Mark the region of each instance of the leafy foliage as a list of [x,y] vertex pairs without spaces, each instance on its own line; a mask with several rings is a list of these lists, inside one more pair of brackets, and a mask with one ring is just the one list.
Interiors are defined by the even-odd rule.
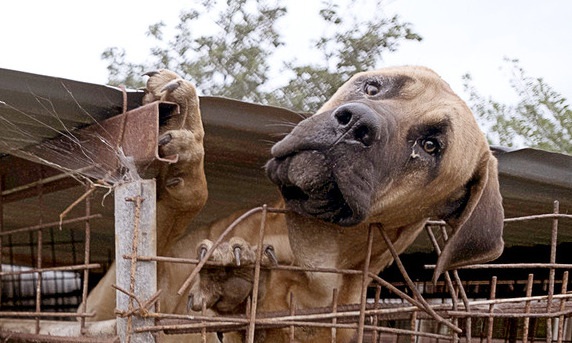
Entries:
[[517,60],[507,60],[513,73],[510,83],[512,88],[517,94],[519,99],[517,103],[512,105],[501,103],[491,98],[486,98],[479,93],[472,83],[472,78],[468,74],[464,76],[464,87],[470,97],[469,103],[474,112],[481,120],[484,126],[490,127],[488,138],[491,143],[510,147],[523,145],[558,152],[572,153],[572,111],[567,103],[567,99],[557,92],[541,78],[536,78],[528,76]]
[[[244,0],[226,1],[225,5],[215,0],[207,0],[193,9],[182,11],[173,38],[166,40],[164,32],[167,26],[162,22],[150,25],[147,35],[154,39],[157,45],[151,49],[152,62],[144,64],[128,63],[125,51],[116,47],[107,49],[101,57],[108,62],[109,80],[111,84],[124,84],[131,87],[139,87],[143,84],[140,76],[145,71],[158,68],[168,68],[193,81],[203,94],[220,96],[285,107],[300,111],[314,112],[346,80],[354,73],[376,67],[381,62],[383,53],[396,50],[402,40],[421,40],[420,36],[413,32],[409,23],[402,22],[398,16],[387,18],[377,11],[370,19],[364,19],[357,0],[347,0],[343,9],[340,4],[341,0],[327,2],[319,13],[320,23],[325,24],[324,35],[315,42],[309,42],[322,58],[310,64],[293,61],[284,61],[271,65],[270,61],[279,47],[284,46],[282,33],[277,30],[277,22],[287,14],[287,7],[264,0]],[[268,85],[270,76],[276,68],[283,68],[278,72],[290,78],[270,91]],[[205,21],[214,14],[218,15],[212,22]],[[382,8],[379,0],[375,8]],[[207,35],[208,28],[214,28]]]

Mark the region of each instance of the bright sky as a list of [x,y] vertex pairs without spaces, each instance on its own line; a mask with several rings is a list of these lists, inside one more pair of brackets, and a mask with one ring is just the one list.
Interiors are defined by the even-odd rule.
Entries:
[[[472,74],[478,88],[484,93],[503,98],[510,97],[507,70],[499,70],[504,65],[502,57],[518,58],[529,75],[543,77],[568,99],[572,99],[572,70],[569,66],[572,55],[572,19],[572,1],[564,0],[539,1],[535,0],[387,0],[384,10],[389,14],[398,13],[404,20],[412,23],[416,31],[424,37],[423,43],[404,43],[397,53],[387,55],[385,62],[389,65],[414,64],[426,65],[440,73],[458,92],[462,92],[461,76],[468,72]],[[108,47],[117,46],[126,48],[130,60],[145,61],[151,42],[145,35],[148,25],[162,20],[173,25],[177,23],[179,11],[194,2],[186,0],[163,0],[160,7],[147,0],[132,1],[102,0],[96,1],[58,0],[20,0],[16,1],[3,1],[0,7],[0,67],[96,83],[107,83],[106,63],[99,56]],[[309,31],[296,29],[305,27],[310,23],[304,22],[313,8],[318,8],[321,1],[293,0],[288,3],[293,20],[284,24],[293,40]]]

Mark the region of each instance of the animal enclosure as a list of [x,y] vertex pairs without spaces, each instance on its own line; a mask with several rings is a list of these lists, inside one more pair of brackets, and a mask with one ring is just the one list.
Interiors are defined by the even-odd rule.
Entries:
[[[152,113],[151,128],[138,130],[135,135],[156,139],[156,124],[173,111],[172,105],[162,104],[140,109],[141,94],[63,80],[0,70],[0,131],[4,138],[0,139],[0,267],[0,337],[7,342],[74,342],[153,341],[160,333],[168,335],[191,333],[201,342],[208,333],[243,332],[246,341],[253,342],[255,329],[283,328],[292,335],[299,328],[327,328],[333,342],[339,329],[356,329],[356,342],[427,342],[448,341],[559,342],[572,340],[571,307],[568,276],[572,261],[569,251],[572,238],[572,157],[530,149],[515,151],[496,149],[505,211],[505,253],[493,263],[468,267],[442,276],[435,284],[431,282],[432,267],[449,232],[442,222],[431,222],[413,245],[380,275],[374,275],[366,268],[362,270],[307,269],[286,265],[262,266],[259,256],[254,268],[256,290],[260,273],[266,268],[289,272],[333,273],[367,276],[361,286],[361,303],[340,305],[333,290],[331,308],[297,308],[295,298],[290,299],[291,309],[283,313],[257,312],[257,296],[251,297],[243,316],[214,316],[210,313],[177,315],[162,312],[155,303],[162,290],[146,286],[147,295],[140,292],[139,283],[149,281],[150,272],[142,270],[158,263],[196,265],[186,282],[177,286],[185,298],[190,283],[201,268],[209,267],[208,254],[202,260],[154,255],[145,216],[153,216],[152,192],[117,196],[117,187],[144,181],[123,179],[120,174],[109,183],[97,183],[98,179],[122,169],[97,159],[110,149],[116,159],[115,143],[123,133],[121,120],[108,129],[103,148],[86,148],[70,152],[69,146],[51,143],[57,153],[48,159],[39,159],[42,143],[66,137],[68,130],[99,127],[105,120],[129,113]],[[239,220],[263,213],[258,240],[262,241],[266,229],[265,214],[282,215],[282,211],[262,205],[275,199],[274,186],[266,180],[260,167],[267,159],[269,146],[260,143],[274,140],[289,127],[283,124],[299,121],[299,115],[285,110],[223,99],[206,97],[201,100],[206,136],[206,173],[209,178],[209,204],[192,225],[196,227],[241,208],[244,214]],[[93,315],[82,306],[88,294],[116,258],[127,262],[118,272],[128,282],[114,284],[116,294],[125,299],[124,306],[116,310],[117,319],[98,322],[87,321]],[[386,241],[382,227],[371,226],[367,234],[370,245]],[[115,236],[117,212],[121,207],[123,228],[131,230],[131,234]],[[232,236],[234,223],[219,238],[220,242]],[[115,242],[122,252],[116,256]]]
[[[335,270],[321,269],[309,270],[291,266],[277,265],[270,268],[279,270],[366,275],[374,281],[362,283],[362,303],[337,306],[335,290],[332,296],[332,308],[299,309],[294,306],[286,313],[264,313],[251,306],[243,316],[174,315],[151,310],[158,293],[145,297],[133,292],[133,283],[130,289],[117,287],[117,291],[129,295],[129,311],[117,311],[118,317],[129,318],[124,339],[129,340],[129,336],[162,331],[169,334],[244,331],[248,341],[255,329],[281,327],[293,330],[298,327],[330,327],[333,342],[338,328],[353,328],[357,329],[356,342],[414,341],[425,342],[469,340],[506,341],[570,341],[572,330],[569,320],[572,309],[568,287],[568,271],[572,265],[569,257],[560,255],[561,261],[557,260],[558,249],[566,249],[566,245],[557,245],[559,224],[572,219],[571,215],[559,214],[559,204],[555,201],[553,213],[506,219],[505,230],[515,230],[535,221],[544,222],[544,234],[552,242],[545,253],[534,257],[534,261],[501,263],[479,265],[448,273],[434,285],[430,279],[432,265],[426,261],[435,260],[425,253],[395,258],[394,266],[380,275],[373,275],[367,270]],[[77,208],[75,217],[60,221],[39,216],[41,224],[2,231],[2,286],[1,337],[18,341],[108,341],[116,339],[112,329],[97,332],[84,318],[91,316],[79,306],[85,299],[90,282],[90,271],[100,268],[110,261],[92,261],[89,256],[91,241],[90,222],[97,220],[99,215],[92,213],[95,203],[87,196]],[[143,255],[119,257],[141,264],[150,261],[193,264],[200,268],[209,263],[208,255],[202,260]],[[448,233],[442,222],[430,222],[426,228],[426,236],[432,242],[437,255]],[[44,181],[38,180],[37,194],[28,201],[30,212],[43,213],[43,203],[50,198],[42,192]],[[284,211],[262,206],[246,212],[238,221],[258,212],[269,213]],[[8,204],[1,204],[0,211],[9,217],[1,221],[3,227],[13,211]],[[136,239],[118,241],[136,251],[140,242]],[[142,276],[129,266],[121,271],[131,279]],[[371,247],[375,231],[384,238],[383,229],[371,225],[369,234]],[[218,243],[231,235],[236,221],[219,238]],[[61,265],[58,259],[71,260],[64,254],[72,254],[73,265]],[[255,285],[262,267],[258,258],[255,268]],[[135,327],[138,318],[147,319],[147,325]],[[260,234],[265,235],[264,219],[260,224]],[[22,333],[22,326],[28,326],[28,331]],[[132,202],[135,209],[142,202]],[[249,303],[257,304],[256,296]],[[30,267],[13,267],[25,264]]]

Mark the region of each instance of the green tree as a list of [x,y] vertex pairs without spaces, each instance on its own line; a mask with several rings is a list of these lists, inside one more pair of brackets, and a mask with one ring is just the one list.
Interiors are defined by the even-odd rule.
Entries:
[[517,104],[506,104],[480,94],[475,87],[469,74],[464,75],[464,87],[469,96],[469,104],[475,114],[486,129],[488,138],[491,143],[509,147],[526,146],[557,152],[572,154],[572,111],[569,106],[566,98],[556,91],[542,79],[529,76],[516,59],[506,61],[513,72],[509,83],[518,96]]
[[[147,35],[155,40],[156,46],[151,49],[152,63],[140,64],[128,62],[125,51],[116,47],[107,49],[101,57],[108,62],[109,82],[113,84],[124,84],[131,87],[142,86],[142,73],[153,68],[168,68],[193,81],[203,94],[234,98],[241,100],[286,107],[294,110],[313,112],[352,74],[379,66],[383,53],[396,50],[402,40],[421,40],[420,36],[413,31],[410,24],[402,21],[398,16],[386,18],[380,10],[365,20],[360,0],[332,0],[325,2],[316,19],[326,32],[318,41],[308,42],[308,49],[315,48],[321,57],[313,63],[303,63],[298,60],[270,62],[279,48],[286,48],[282,40],[283,34],[276,29],[278,21],[287,14],[287,7],[264,0],[245,0],[227,1],[223,4],[214,0],[206,0],[201,3],[196,2],[193,10],[183,10],[172,38],[166,39],[164,33],[166,26],[163,22],[150,25]],[[289,76],[283,84],[268,86],[271,73]],[[374,4],[381,10],[381,0]],[[209,22],[206,18],[212,18],[214,12],[216,18]]]

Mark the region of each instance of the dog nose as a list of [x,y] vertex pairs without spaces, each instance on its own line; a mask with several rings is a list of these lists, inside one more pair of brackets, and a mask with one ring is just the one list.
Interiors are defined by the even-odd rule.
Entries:
[[382,128],[382,121],[380,115],[366,105],[359,103],[352,103],[342,105],[332,112],[333,117],[339,130],[343,132],[342,140],[349,142],[353,141],[358,142],[366,146],[372,145],[375,141],[380,139]]

